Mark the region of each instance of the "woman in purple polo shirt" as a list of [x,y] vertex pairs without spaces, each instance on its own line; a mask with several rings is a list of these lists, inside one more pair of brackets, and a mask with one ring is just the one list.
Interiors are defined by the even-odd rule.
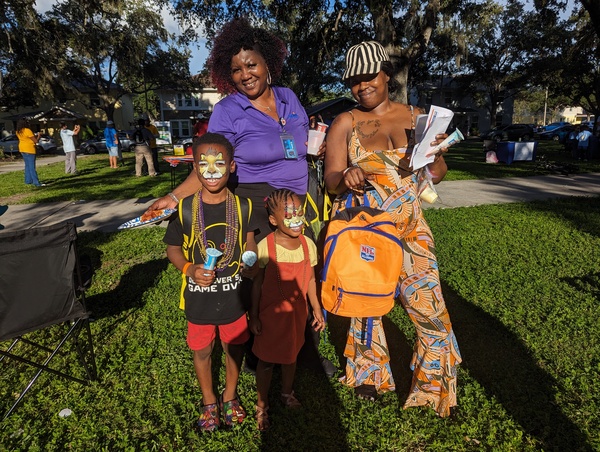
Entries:
[[[308,116],[296,96],[290,89],[271,85],[280,77],[287,51],[284,43],[270,32],[252,27],[246,19],[235,19],[224,26],[215,40],[208,62],[212,82],[220,92],[229,95],[215,105],[207,131],[224,135],[234,145],[237,170],[232,176],[231,188],[237,195],[252,199],[260,229],[256,235],[257,242],[271,232],[266,209],[262,208],[265,199],[274,189],[285,188],[290,189],[302,197],[306,196],[308,181],[308,170],[306,158],[306,145],[308,130]],[[148,210],[177,207],[177,200],[190,195],[200,188],[198,179],[192,172],[189,177],[171,193],[157,200]]]
[[[237,195],[251,199],[254,207],[255,217],[260,230],[254,232],[257,242],[270,233],[271,229],[264,200],[274,189],[285,188],[290,189],[304,199],[308,186],[308,172],[306,143],[308,134],[308,116],[296,96],[290,89],[271,85],[280,77],[287,51],[284,43],[268,31],[252,27],[246,19],[235,19],[224,26],[215,40],[208,62],[212,81],[218,91],[229,95],[216,104],[209,121],[208,131],[224,135],[234,145],[237,170],[230,177],[230,187]],[[333,376],[337,370],[330,361],[318,355],[317,347],[319,340],[319,334],[312,334],[312,328],[307,328],[306,341],[298,358],[298,364]],[[154,202],[147,211],[177,207],[178,200],[191,195],[200,189],[201,184],[193,171],[188,178],[170,193]],[[246,367],[255,368],[252,354],[246,354]],[[319,152],[321,159],[324,155],[325,147],[324,143]],[[310,314],[307,325],[313,320]]]

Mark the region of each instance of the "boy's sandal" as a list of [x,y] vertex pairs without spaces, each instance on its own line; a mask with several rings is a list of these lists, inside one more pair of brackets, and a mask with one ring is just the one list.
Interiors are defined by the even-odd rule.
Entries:
[[202,407],[202,412],[198,420],[197,425],[199,431],[204,432],[210,432],[214,431],[218,429],[220,423],[219,418],[219,411],[217,403],[212,404],[204,405]]
[[255,417],[257,422],[257,426],[258,430],[262,432],[268,430],[270,426],[270,423],[268,415],[268,407],[262,408],[258,406],[255,406],[256,412]]
[[285,407],[288,408],[298,408],[302,407],[301,403],[298,401],[293,390],[290,394],[286,394],[282,393],[281,396],[281,400]]
[[242,423],[246,416],[246,411],[241,405],[240,400],[238,395],[232,400],[225,402],[223,400],[223,394],[221,394],[219,398],[219,404],[221,412],[223,416],[224,423],[228,426],[231,426]]

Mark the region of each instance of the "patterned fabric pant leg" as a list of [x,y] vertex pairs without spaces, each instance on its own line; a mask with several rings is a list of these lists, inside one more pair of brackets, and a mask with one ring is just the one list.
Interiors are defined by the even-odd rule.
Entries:
[[461,361],[461,357],[441,289],[437,264],[430,229],[423,223],[404,244],[404,269],[406,273],[401,279],[401,301],[416,329],[417,338],[411,364],[413,375],[410,392],[404,407],[428,405],[434,409],[441,417],[450,415],[450,408],[456,405],[456,367]]
[[344,354],[347,359],[345,376],[341,378],[341,382],[353,388],[362,385],[374,385],[378,393],[382,393],[395,390],[395,384],[390,366],[390,357],[381,317],[374,317],[371,335],[371,342],[369,346],[365,326],[367,322],[367,318],[351,318]]

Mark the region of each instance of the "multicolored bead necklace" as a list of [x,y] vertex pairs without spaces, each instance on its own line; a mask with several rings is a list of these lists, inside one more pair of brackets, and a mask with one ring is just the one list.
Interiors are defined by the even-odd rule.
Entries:
[[[277,243],[276,239],[278,230],[273,235],[274,239],[275,255],[275,266],[278,286],[282,300],[286,300],[290,302],[297,301],[290,297],[286,296],[283,292],[281,284],[281,277],[279,269],[278,261],[277,256]],[[304,270],[303,274],[302,283],[302,287],[300,287],[300,294],[304,300],[304,293],[303,288],[306,284],[306,277],[309,258],[308,260],[306,255],[304,256],[303,263]],[[301,248],[304,249],[304,247]]]
[[[235,196],[227,189],[226,210],[225,240],[223,254],[217,262],[215,271],[220,271],[226,268],[233,257],[236,245],[239,228],[239,219],[237,213]],[[195,242],[198,247],[199,252],[203,260],[206,261],[206,249],[209,247],[205,233],[205,223],[201,190],[194,197],[192,203],[192,225],[196,238]]]

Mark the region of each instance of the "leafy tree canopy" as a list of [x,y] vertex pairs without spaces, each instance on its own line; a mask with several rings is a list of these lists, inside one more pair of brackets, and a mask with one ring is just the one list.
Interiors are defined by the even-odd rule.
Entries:
[[87,105],[90,92],[101,100],[101,107],[110,119],[120,98],[126,94],[141,94],[147,91],[167,87],[185,89],[190,88],[189,53],[179,50],[178,42],[165,29],[161,16],[141,0],[68,0],[57,2],[47,14],[40,17],[33,8],[34,1],[9,0],[3,12],[5,16],[3,39],[6,41],[1,54],[2,73],[6,75],[2,99],[4,105],[23,105],[22,97],[28,96],[33,99],[45,97],[64,98],[67,94]]
[[376,39],[386,47],[394,64],[399,89],[395,95],[399,99],[406,100],[409,69],[416,59],[425,51],[436,25],[438,14],[445,11],[451,12],[466,4],[467,0],[430,0],[426,1],[404,0],[371,0],[366,2],[357,0],[262,0],[239,0],[192,2],[188,0],[172,0],[175,9],[181,17],[191,18],[201,24],[210,40],[226,21],[238,16],[248,16],[258,25],[274,31],[287,43],[290,53],[283,82],[293,89],[304,103],[321,99],[329,92],[342,91],[339,76],[342,70],[344,52],[352,45],[366,39]]

